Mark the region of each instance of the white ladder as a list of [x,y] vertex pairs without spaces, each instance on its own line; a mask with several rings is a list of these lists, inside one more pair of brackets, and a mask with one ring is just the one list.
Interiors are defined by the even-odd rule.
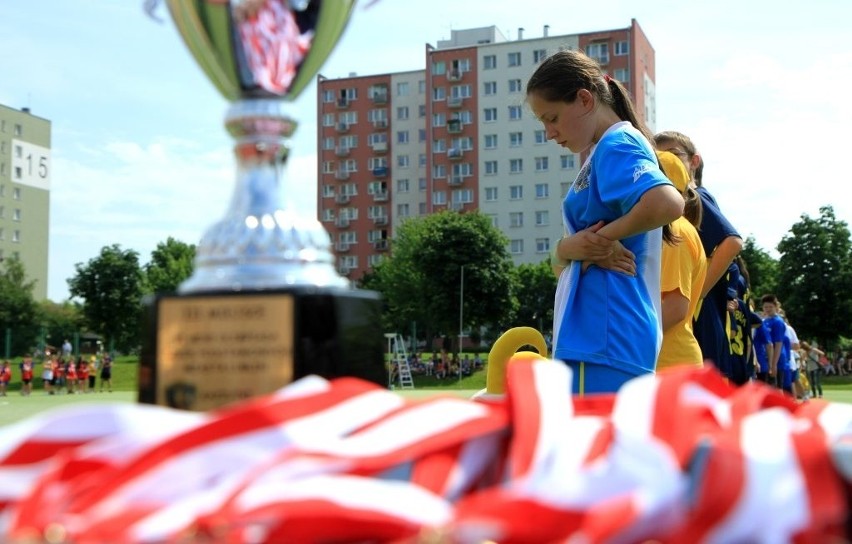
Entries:
[[403,389],[413,389],[414,385],[404,340],[399,333],[392,339],[393,347],[393,358],[392,363],[396,368],[399,387]]

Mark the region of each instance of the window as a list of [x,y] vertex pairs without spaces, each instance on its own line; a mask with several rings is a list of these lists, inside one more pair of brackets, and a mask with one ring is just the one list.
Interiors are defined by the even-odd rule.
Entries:
[[512,67],[521,66],[521,52],[509,52],[508,55],[508,66]]
[[323,173],[334,173],[335,171],[336,165],[334,161],[324,161],[323,164]]
[[22,177],[22,168],[20,167],[14,167],[14,179],[21,179]]
[[437,139],[433,141],[432,151],[436,153],[445,152],[446,150],[446,141],[443,139]]
[[519,105],[508,105],[509,113],[509,120],[520,120],[522,117],[522,107]]
[[496,149],[498,142],[498,136],[495,134],[487,134],[484,138],[484,145],[485,149]]
[[521,200],[523,197],[523,185],[513,185],[509,187],[510,193],[510,197],[509,195],[510,200]]
[[397,107],[397,119],[400,120],[405,120],[409,119],[409,107],[407,106],[400,106],[402,107]]
[[15,157],[18,158],[22,158],[22,146],[20,145],[15,145],[14,147]]
[[335,94],[333,90],[324,90],[322,94],[323,98],[323,103],[333,103],[335,100]]
[[538,144],[545,144],[547,141],[546,133],[545,130],[535,130],[534,133],[535,143]]
[[572,153],[571,155],[560,155],[561,169],[571,169],[575,168],[575,157]]
[[523,227],[523,212],[511,212],[509,215],[510,227],[516,228]]
[[441,127],[446,125],[446,117],[445,113],[435,113],[432,117],[432,127]]
[[535,185],[535,194],[537,199],[545,199],[549,197],[549,185],[546,183],[540,183]]
[[426,106],[424,105],[419,105],[418,108],[418,114],[419,118],[424,118],[426,115]]
[[376,266],[383,260],[384,256],[380,254],[372,254],[368,256],[368,264],[371,268]]
[[12,236],[12,242],[20,242],[21,239],[20,234],[20,230],[14,230]]
[[544,49],[533,50],[533,61],[535,64],[539,63],[544,60],[547,56],[546,50]]
[[407,131],[398,131],[397,134],[397,143],[400,144],[408,144],[409,142],[409,131],[405,130]]
[[613,77],[620,82],[624,83],[628,83],[629,79],[629,69],[624,68],[614,69]]
[[537,238],[536,241],[536,253],[550,253],[550,240],[546,238]]
[[4,218],[5,214],[5,210],[3,206],[0,206],[0,219]]
[[498,200],[498,187],[485,187],[485,200],[491,202]]
[[472,92],[471,85],[466,84],[464,85],[455,85],[450,88],[450,96],[457,98],[468,98],[472,96]]
[[549,211],[545,210],[541,211],[535,211],[535,221],[536,226],[545,226],[549,225]]
[[542,157],[535,157],[535,172],[544,172],[548,171],[548,167],[549,161],[547,156]]
[[510,241],[510,254],[523,254],[523,240],[519,239]]
[[396,86],[396,92],[397,96],[409,96],[409,82],[398,82]]
[[418,179],[418,183],[419,191],[421,192],[425,192],[427,187],[427,185],[426,178],[420,178]]
[[340,146],[345,147],[349,149],[353,149],[357,147],[358,143],[358,135],[348,135],[340,138],[339,143]]
[[387,168],[387,157],[370,157],[368,160],[368,168],[370,171],[374,171],[378,169]]
[[472,175],[472,167],[470,163],[461,163],[459,164],[454,164],[452,167],[452,174],[454,177],[459,176],[464,177],[468,177]]
[[523,136],[522,132],[510,132],[509,135],[509,147],[521,147],[523,143]]
[[463,150],[473,150],[473,142],[471,137],[458,137],[458,138],[452,138],[450,147]]
[[13,221],[21,221],[21,209],[18,209],[16,208],[13,213]]
[[484,164],[485,175],[496,175],[498,172],[498,165],[497,161],[485,161]]
[[[369,146],[373,147],[377,144],[387,144],[387,134],[383,133],[371,133],[368,137],[368,142]],[[343,142],[343,138],[341,138],[341,143]]]
[[418,212],[420,216],[422,216],[426,215],[427,211],[427,206],[425,202],[420,202],[418,206]]
[[445,205],[447,202],[446,195],[446,191],[434,191],[432,194],[432,205]]
[[509,93],[518,93],[522,92],[522,84],[521,79],[510,79],[508,82],[508,89]]
[[402,204],[398,204],[397,207],[397,216],[402,217],[408,217],[410,214],[409,209],[409,205],[408,203],[404,203]]
[[446,176],[446,165],[442,165],[438,164],[440,165],[434,165],[433,170],[433,177],[436,178],[445,178]]
[[423,168],[426,166],[427,162],[427,158],[425,153],[422,153],[418,155],[418,166],[419,168]]
[[446,63],[443,61],[437,61],[432,63],[432,71],[433,75],[442,75],[446,73]]
[[419,80],[418,83],[418,94],[424,94],[426,89],[426,85],[425,80]]
[[446,89],[443,87],[434,87],[433,90],[432,97],[433,101],[445,100],[446,96]]
[[493,122],[497,121],[497,108],[484,108],[484,122]]
[[483,57],[483,69],[487,70],[491,69],[495,69],[497,66],[496,55],[487,55]]
[[418,129],[418,143],[422,143],[426,141],[426,130],[424,129]]
[[323,149],[326,150],[331,150],[335,149],[336,142],[334,137],[325,137],[327,138],[323,138]]
[[517,173],[522,173],[523,169],[523,159],[510,159],[510,173],[516,174]]
[[331,113],[328,113],[323,115],[323,126],[327,127],[334,126],[335,124],[335,114]]
[[333,197],[335,196],[335,186],[330,184],[324,184],[323,187],[323,196],[324,198]]
[[497,85],[496,81],[487,81],[483,83],[483,94],[487,96],[489,95],[493,95],[497,94]]
[[338,121],[343,124],[350,126],[357,123],[357,111],[350,111],[348,112],[344,112],[340,113],[338,117]]
[[452,202],[457,203],[473,203],[473,193],[472,189],[458,189],[452,191]]
[[619,41],[614,43],[614,55],[621,56],[629,54],[629,41]]
[[486,216],[490,219],[492,227],[498,228],[498,216],[495,214],[489,214]]
[[409,193],[409,179],[398,179],[396,185],[396,191],[400,193]]
[[597,62],[602,65],[608,64],[609,60],[608,44],[604,42],[605,43],[593,43],[586,46],[586,54]]
[[399,155],[397,158],[397,165],[400,169],[401,168],[405,169],[409,167],[409,155]]
[[[4,240],[5,239],[5,235],[4,230],[3,228],[0,228],[0,241]],[[0,257],[2,257],[2,250],[0,250]]]
[[13,200],[21,200],[21,189],[19,188],[13,188],[12,192],[12,196]]

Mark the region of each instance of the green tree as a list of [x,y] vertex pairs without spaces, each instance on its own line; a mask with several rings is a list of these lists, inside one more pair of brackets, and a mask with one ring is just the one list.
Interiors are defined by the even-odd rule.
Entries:
[[435,335],[454,337],[458,334],[463,271],[463,324],[465,331],[477,329],[481,326],[503,328],[514,314],[516,302],[512,296],[512,262],[506,248],[507,240],[485,215],[475,212],[461,214],[447,211],[420,218],[411,219],[401,225],[393,242],[391,255],[374,268],[373,272],[365,277],[362,286],[382,292],[385,303],[385,326],[387,330],[406,331],[414,321],[429,340]]
[[803,213],[800,221],[791,227],[790,234],[785,236],[777,247],[781,255],[779,260],[777,293],[788,318],[801,339],[817,339],[823,346],[833,344],[839,337],[852,335],[852,299],[849,295],[852,291],[852,243],[847,223],[837,219],[831,206],[820,207],[820,216],[814,219]]
[[103,336],[107,347],[112,347],[123,352],[127,352],[139,346],[142,288],[143,276],[136,251],[121,249],[118,244],[102,247],[101,253],[86,264],[79,263],[75,265],[76,275],[68,280],[70,295],[84,299],[83,313],[90,328],[95,332]]
[[758,246],[753,236],[749,236],[745,241],[743,248],[740,254],[747,266],[752,296],[755,300],[755,306],[760,307],[759,298],[768,293],[776,293],[777,287],[778,261],[771,256],[768,252]]
[[538,329],[543,334],[552,327],[555,292],[557,285],[557,279],[553,274],[549,259],[536,264],[521,264],[515,270],[516,279],[514,293],[518,307],[512,326],[529,326]]
[[38,333],[37,306],[33,297],[33,290],[36,280],[28,280],[23,263],[17,257],[2,259],[2,268],[0,268],[0,337],[3,347],[0,356],[5,356],[7,349],[6,343],[7,333],[11,340],[8,350],[11,357],[22,355],[35,346]]
[[185,243],[168,236],[167,241],[159,243],[151,255],[151,259],[144,267],[144,292],[149,293],[175,293],[178,286],[192,274],[196,249],[195,245]]
[[80,303],[66,301],[59,303],[46,300],[38,303],[38,322],[47,344],[59,347],[65,339],[72,340],[75,334],[85,332],[85,319]]

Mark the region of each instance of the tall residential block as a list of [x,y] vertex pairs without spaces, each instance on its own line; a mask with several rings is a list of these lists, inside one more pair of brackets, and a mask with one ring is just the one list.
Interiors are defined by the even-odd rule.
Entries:
[[28,280],[35,280],[33,296],[37,300],[47,299],[49,231],[51,156],[51,121],[30,114],[29,108],[15,109],[0,104],[0,259],[19,258],[24,266]]
[[540,37],[526,38],[519,28],[516,40],[508,40],[495,26],[452,31],[451,38],[425,47],[425,70],[340,78],[318,77],[318,216],[332,237],[340,273],[357,280],[390,251],[395,229],[406,219],[449,209],[460,213],[479,209],[508,237],[508,249],[516,264],[545,261],[552,245],[562,234],[561,201],[579,169],[583,158],[546,140],[544,129],[525,103],[524,85],[542,59],[559,50],[579,48],[598,61],[606,72],[626,85],[647,125],[653,131],[656,117],[655,98],[654,50],[635,19],[627,28],[570,35],[550,36],[546,25]]

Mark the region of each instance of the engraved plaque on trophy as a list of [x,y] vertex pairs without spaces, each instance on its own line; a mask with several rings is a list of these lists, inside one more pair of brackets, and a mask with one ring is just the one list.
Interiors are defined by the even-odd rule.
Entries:
[[206,231],[198,245],[193,275],[173,294],[159,294],[146,301],[139,383],[139,401],[192,410],[209,410],[237,400],[267,394],[303,376],[314,374],[329,378],[352,375],[386,385],[378,293],[354,289],[335,269],[329,235],[315,217],[305,217],[286,199],[288,191],[303,189],[294,182],[285,183],[284,167],[288,150],[284,141],[294,133],[297,123],[284,112],[285,103],[294,100],[313,78],[343,32],[355,0],[166,0],[175,25],[201,68],[224,97],[231,102],[224,124],[234,139],[238,180],[226,215]]

